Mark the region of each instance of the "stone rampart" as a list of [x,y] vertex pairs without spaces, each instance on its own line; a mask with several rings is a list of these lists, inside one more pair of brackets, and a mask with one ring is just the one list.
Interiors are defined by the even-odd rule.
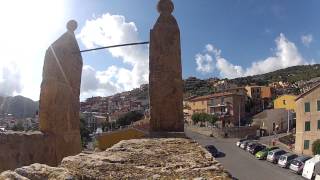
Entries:
[[36,162],[54,165],[57,163],[55,157],[55,152],[54,148],[53,141],[50,141],[49,137],[40,132],[7,132],[3,133],[0,133],[0,172],[5,170],[12,169],[23,166],[32,164],[32,163]]

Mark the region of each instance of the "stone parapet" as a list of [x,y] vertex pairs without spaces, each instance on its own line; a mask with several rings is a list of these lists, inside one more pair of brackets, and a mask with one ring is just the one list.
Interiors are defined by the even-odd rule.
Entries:
[[46,165],[36,164],[26,167],[19,168],[14,171],[8,171],[0,174],[0,180],[8,178],[17,179],[21,179],[25,178],[32,179],[46,179],[50,180],[71,179],[77,180],[78,179],[196,179],[205,179],[228,180],[232,178],[228,172],[222,166],[222,165],[213,158],[210,153],[203,148],[197,143],[191,140],[182,138],[178,138],[142,139],[123,141],[119,143],[103,152],[88,154],[81,153],[81,154],[64,158],[59,168],[50,167]]
[[10,132],[0,133],[0,172],[10,169],[14,169],[22,166],[29,165],[36,162],[41,163],[45,163],[51,165],[56,165],[55,151],[53,143],[49,138],[51,138],[40,132],[14,132],[8,131]]

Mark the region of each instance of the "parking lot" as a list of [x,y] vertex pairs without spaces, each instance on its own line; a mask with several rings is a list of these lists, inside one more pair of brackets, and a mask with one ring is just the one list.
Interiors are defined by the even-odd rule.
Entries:
[[294,174],[290,170],[282,168],[275,164],[273,164],[263,160],[258,160],[252,155],[236,146],[237,139],[221,139],[213,138],[202,135],[186,130],[187,136],[195,140],[200,144],[204,146],[207,145],[214,145],[221,153],[220,157],[216,158],[236,179],[243,180],[303,180],[302,176]]

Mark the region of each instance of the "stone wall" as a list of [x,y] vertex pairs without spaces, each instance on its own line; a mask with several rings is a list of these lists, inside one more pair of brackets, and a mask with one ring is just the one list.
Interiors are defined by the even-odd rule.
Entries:
[[230,174],[212,157],[210,153],[203,148],[197,143],[188,139],[171,138],[167,139],[140,139],[136,140],[122,141],[111,148],[103,152],[88,154],[82,153],[78,155],[64,158],[59,168],[50,167],[46,165],[36,164],[26,167],[19,168],[14,171],[8,171],[0,174],[0,179],[24,179],[40,180],[44,179],[53,180],[60,180],[71,179],[75,180],[86,179],[197,179],[206,179],[227,180],[231,179]]
[[0,133],[0,172],[5,170],[12,169],[23,166],[32,164],[36,162],[41,163],[45,163],[51,165],[56,164],[55,151],[49,137],[40,132],[25,133],[19,132],[7,132],[5,133]]

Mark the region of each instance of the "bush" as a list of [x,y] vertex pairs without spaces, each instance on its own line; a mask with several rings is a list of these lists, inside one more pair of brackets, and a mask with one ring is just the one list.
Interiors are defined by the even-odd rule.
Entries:
[[312,151],[314,155],[319,154],[320,154],[320,139],[319,139],[315,141],[314,141],[312,145]]
[[118,126],[125,126],[129,125],[133,122],[135,122],[141,120],[144,116],[145,115],[141,113],[136,111],[131,111],[133,112],[129,112],[124,115],[117,120],[116,122]]
[[191,118],[195,125],[196,124],[200,122],[202,126],[202,123],[207,122],[208,122],[213,125],[215,124],[218,119],[216,116],[205,113],[197,113],[193,114]]

